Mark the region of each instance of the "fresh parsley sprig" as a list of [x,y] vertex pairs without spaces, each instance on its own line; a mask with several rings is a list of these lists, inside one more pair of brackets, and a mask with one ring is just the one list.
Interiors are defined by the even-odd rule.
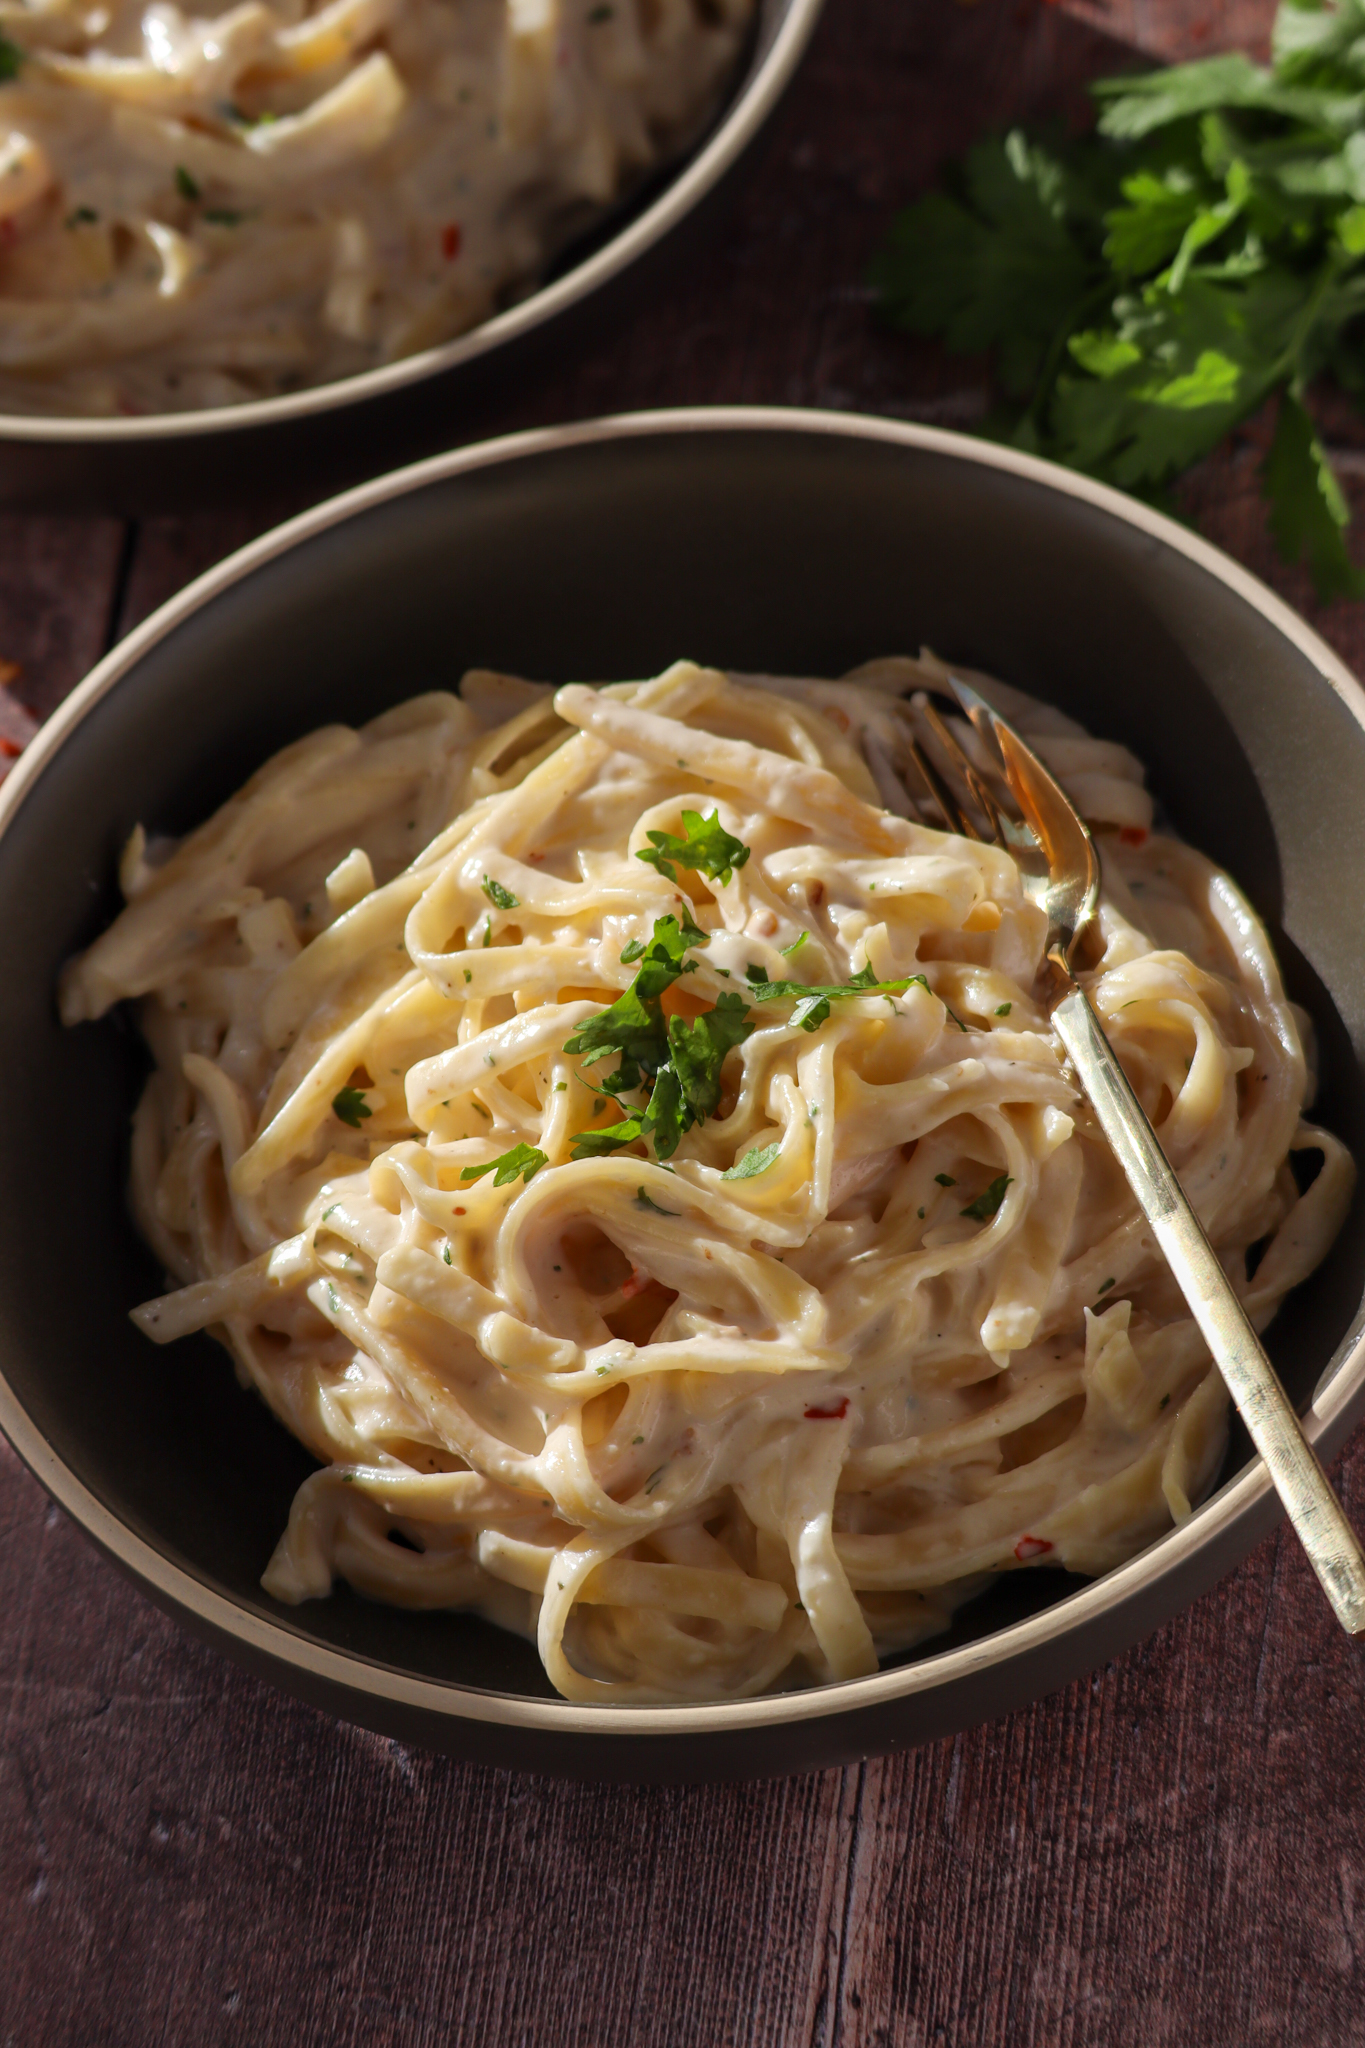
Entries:
[[1000,406],[987,431],[1158,501],[1172,482],[1268,400],[1278,398],[1277,429],[1260,472],[1274,537],[1289,560],[1306,555],[1319,595],[1365,595],[1365,579],[1346,549],[1349,510],[1303,400],[1314,379],[1329,374],[1365,408],[1365,0],[1306,5],[1288,3],[1277,15],[1270,68],[1236,53],[1097,84],[1098,133],[1078,141],[1048,145],[1019,131],[974,146],[949,190],[926,196],[898,217],[871,274],[887,315],[909,331],[939,336],[951,351],[991,351]]

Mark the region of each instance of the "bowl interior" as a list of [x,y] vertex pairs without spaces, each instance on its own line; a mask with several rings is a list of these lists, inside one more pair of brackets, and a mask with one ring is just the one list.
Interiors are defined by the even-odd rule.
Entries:
[[[277,747],[328,720],[358,720],[480,663],[555,681],[643,676],[681,655],[744,669],[833,675],[876,653],[930,646],[1045,696],[1139,754],[1178,831],[1231,869],[1269,922],[1294,996],[1314,1014],[1321,1046],[1320,1116],[1365,1157],[1365,948],[1361,944],[1365,736],[1353,712],[1305,656],[1250,604],[1178,550],[1079,499],[949,450],[798,430],[720,427],[572,443],[423,484],[299,543],[205,603],[146,652],[73,728],[0,834],[0,1064],[11,1076],[7,1144],[0,1153],[0,1359],[14,1393],[67,1467],[119,1517],[182,1569],[285,1628],[384,1663],[482,1688],[542,1695],[548,1690],[532,1647],[465,1616],[403,1614],[343,1593],[292,1611],[267,1600],[257,1582],[311,1461],[235,1382],[226,1356],[205,1337],[157,1350],[135,1333],[125,1313],[161,1283],[124,1210],[128,1118],[145,1062],[125,1021],[62,1031],[52,1001],[59,964],[113,916],[115,858],[133,824],[176,833],[201,819]],[[1360,1305],[1365,1206],[1358,1201],[1334,1253],[1273,1326],[1269,1348],[1295,1399],[1305,1404]],[[1062,1574],[1018,1573],[960,1617],[953,1640],[977,1638],[1074,1587]],[[1225,1476],[1248,1454],[1234,1435]]]

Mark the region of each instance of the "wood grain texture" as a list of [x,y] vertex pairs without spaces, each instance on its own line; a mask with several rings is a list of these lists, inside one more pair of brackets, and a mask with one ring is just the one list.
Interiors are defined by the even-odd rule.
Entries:
[[[1327,2048],[1365,2043],[1365,1663],[1332,1622],[1292,1541],[1273,1537],[1226,1584],[1129,1655],[1034,1709],[908,1756],[808,1778],[684,1791],[579,1788],[447,1763],[337,1723],[274,1693],[187,1638],[113,1574],[0,1445],[0,2041],[7,2048],[444,2048],[448,2043],[560,2048]],[[1137,61],[1265,42],[1265,0],[1128,0],[1040,7],[1031,0],[832,0],[809,61],[723,234],[628,328],[482,423],[485,432],[658,403],[759,401],[851,407],[968,425],[981,408],[982,370],[881,330],[861,286],[867,256],[889,213],[975,133],[1021,115],[1081,116],[1084,79]],[[307,497],[296,478],[247,511],[141,523],[0,520],[0,658],[21,660],[27,697],[48,711],[106,644],[201,570]],[[1316,607],[1268,546],[1256,480],[1263,420],[1186,485],[1189,516],[1310,614],[1349,661],[1365,667],[1365,606]],[[1357,1523],[1365,1522],[1365,1434],[1358,1434],[1336,1472]],[[1333,443],[1365,448],[1355,416],[1326,407]]]

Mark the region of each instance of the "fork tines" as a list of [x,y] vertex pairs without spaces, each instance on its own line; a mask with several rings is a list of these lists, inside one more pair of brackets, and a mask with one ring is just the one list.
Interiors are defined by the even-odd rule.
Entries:
[[987,749],[954,705],[945,717],[926,691],[917,691],[910,699],[893,700],[863,731],[863,750],[884,803],[896,811],[973,840],[1009,844],[1017,837],[1015,810],[997,764],[989,763]]

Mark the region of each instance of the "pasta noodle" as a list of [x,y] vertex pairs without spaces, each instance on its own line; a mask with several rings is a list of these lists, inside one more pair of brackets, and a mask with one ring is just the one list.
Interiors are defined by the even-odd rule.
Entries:
[[207,19],[164,0],[0,0],[0,411],[86,415],[160,413],[221,406],[347,376],[444,342],[484,320],[622,192],[696,138],[739,59],[753,0],[254,0]]
[[[930,656],[874,662],[841,682],[732,676],[684,662],[643,683],[551,689],[480,671],[352,730],[330,726],[286,749],[178,847],[133,839],[122,862],[127,908],[62,980],[62,1015],[72,1024],[137,998],[155,1064],[133,1126],[133,1204],[174,1288],[134,1318],[159,1343],[208,1328],[321,1468],[303,1484],[263,1585],[285,1602],[324,1596],[339,1576],[365,1595],[414,1607],[470,1607],[535,1637],[550,1680],[570,1700],[702,1700],[859,1675],[937,1631],[993,1575],[1038,1563],[1102,1574],[1187,1515],[1216,1473],[1225,1441],[1225,1390],[1034,997],[1045,931],[1010,855],[926,824],[906,791],[907,695],[942,675]],[[1105,881],[1090,993],[1257,1327],[1328,1249],[1349,1200],[1354,1167],[1339,1140],[1302,1120],[1311,1087],[1302,1034],[1260,924],[1223,872],[1159,831],[1136,759],[1016,693],[989,683],[1097,828]],[[1302,1151],[1319,1162],[1302,1193],[1290,1161]]]

